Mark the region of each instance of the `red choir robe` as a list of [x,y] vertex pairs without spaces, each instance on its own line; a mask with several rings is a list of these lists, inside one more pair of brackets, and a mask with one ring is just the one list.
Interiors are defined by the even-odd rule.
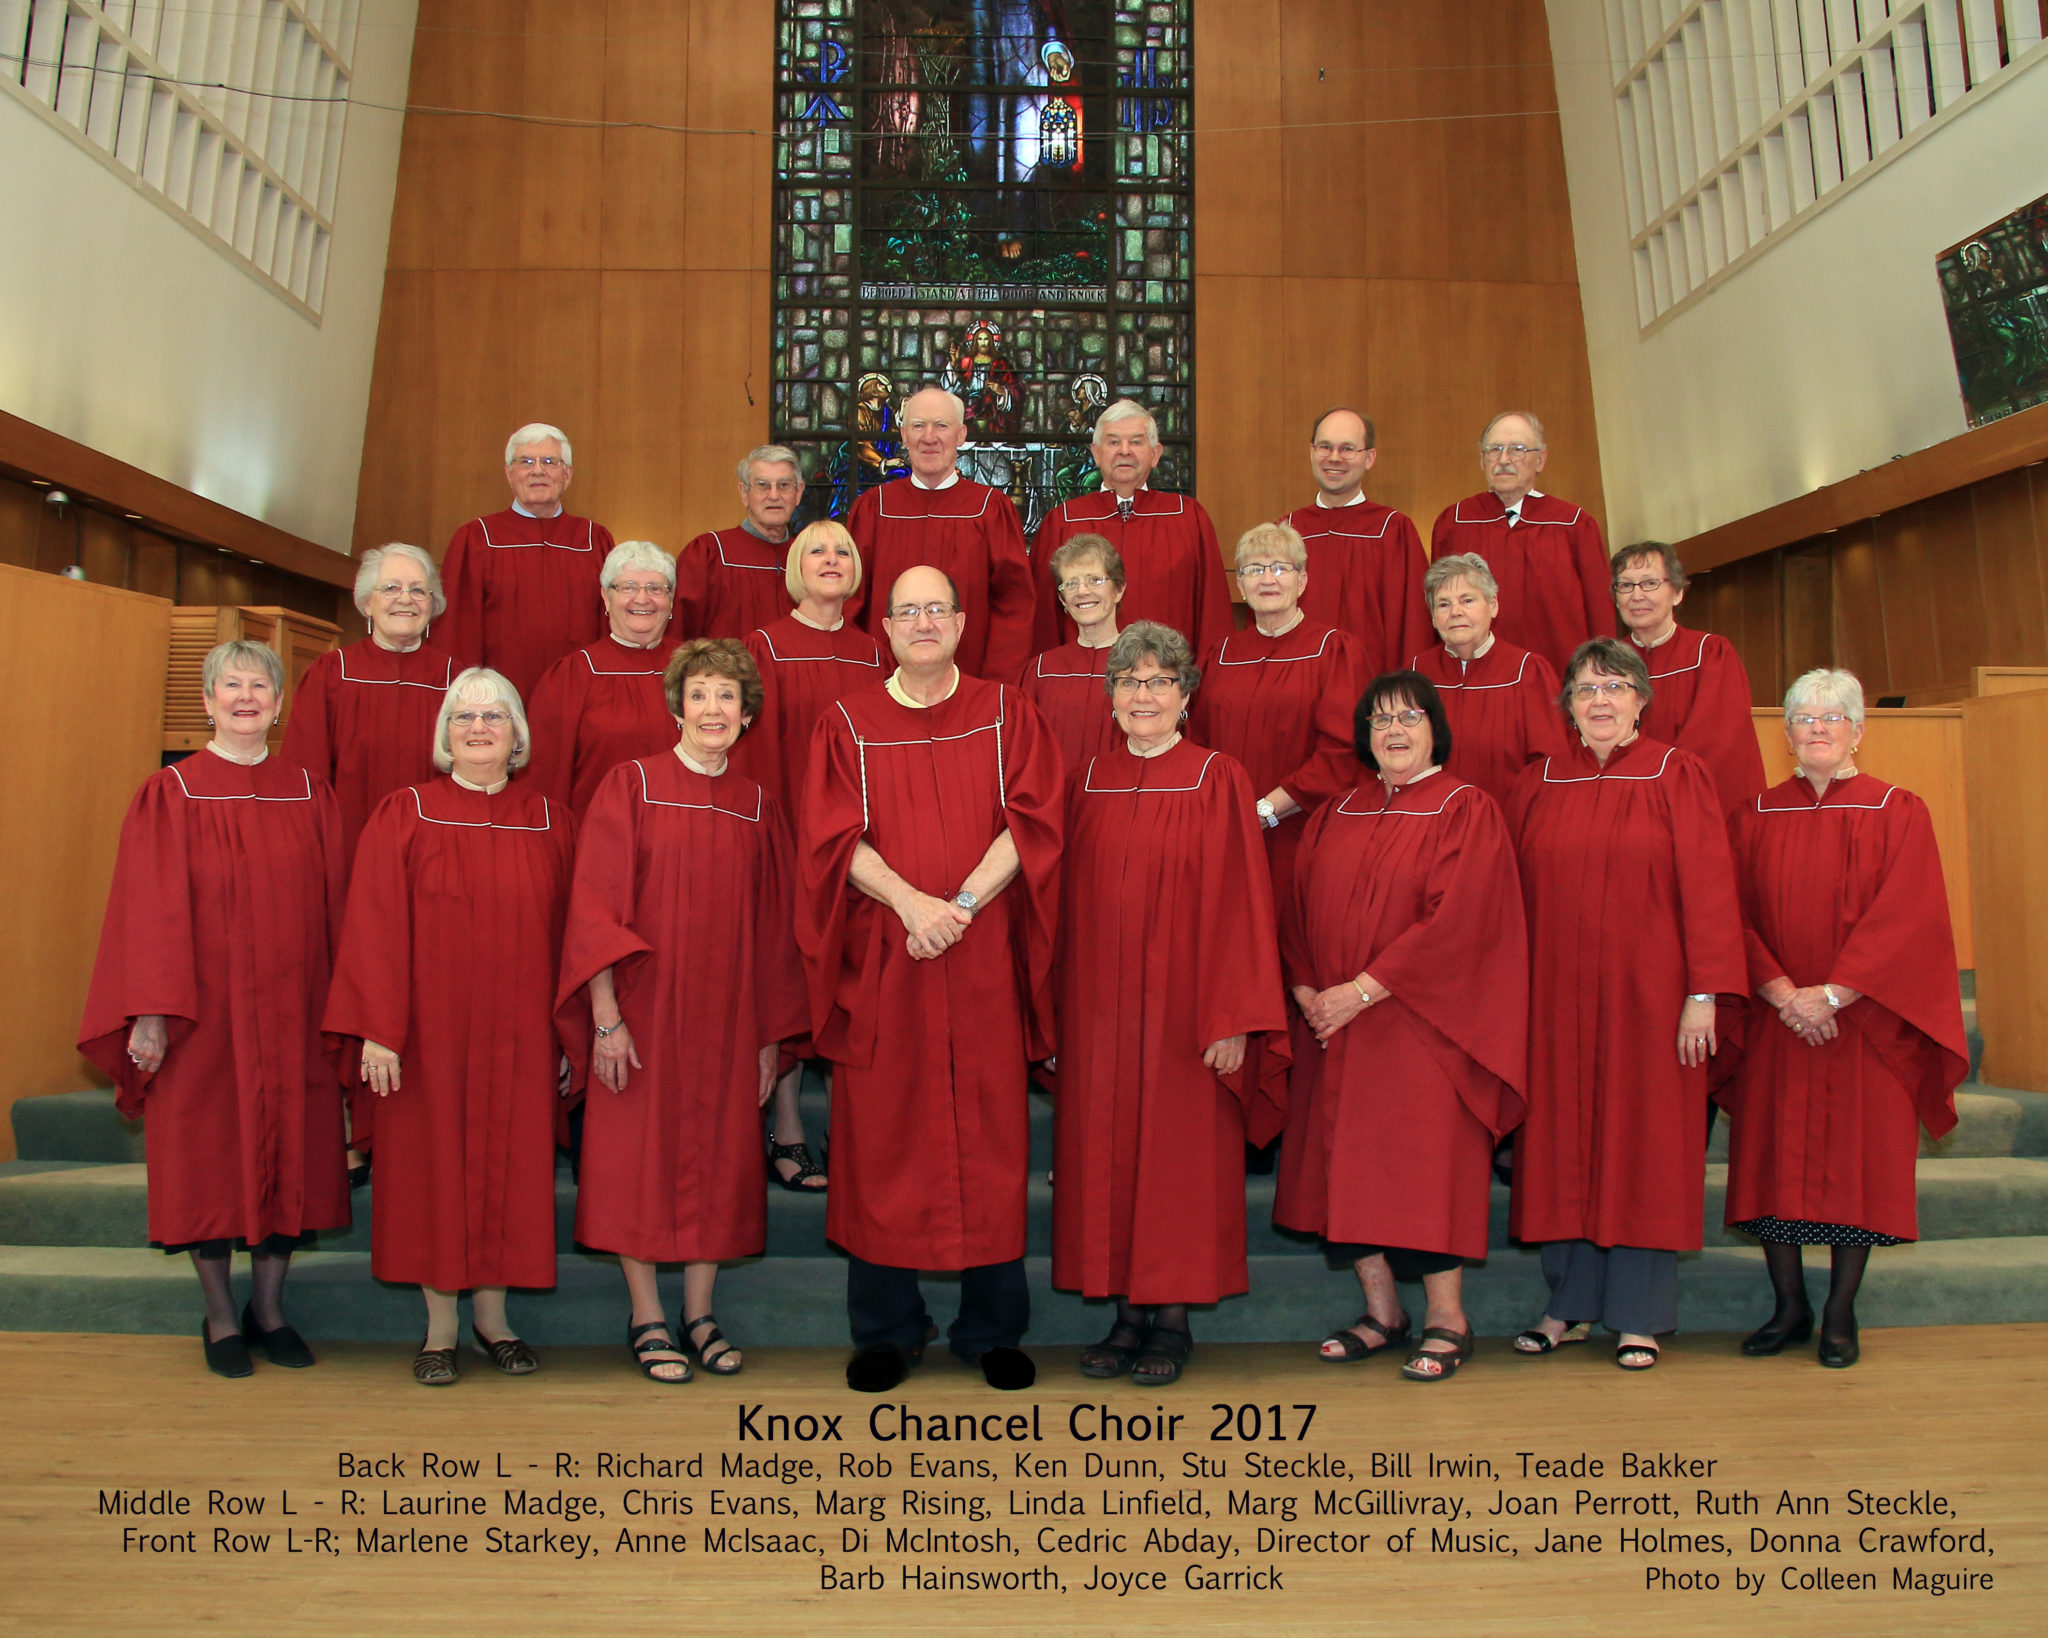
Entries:
[[488,666],[509,679],[526,702],[545,671],[567,653],[604,635],[608,626],[598,574],[615,543],[607,530],[589,520],[564,513],[552,519],[533,518],[509,509],[464,523],[452,537],[440,566],[449,606],[437,626],[437,644],[455,657],[459,667]]
[[[792,842],[782,812],[753,781],[730,771],[715,778],[691,770],[673,752],[619,765],[604,779],[583,817],[563,946],[557,1027],[579,1081],[587,1081],[576,1225],[578,1244],[648,1262],[722,1260],[758,1255],[764,1247],[766,1214],[759,1101],[759,1050],[807,1029],[807,1000],[794,937]],[[620,1093],[588,1079],[593,1045],[586,985],[607,967],[639,1062]]]
[[1439,514],[1432,531],[1431,559],[1471,552],[1483,557],[1499,585],[1499,612],[1492,628],[1498,637],[1542,656],[1562,678],[1575,647],[1592,637],[1614,635],[1617,626],[1609,561],[1598,524],[1588,512],[1572,503],[1533,491],[1526,498],[1517,524],[1510,529],[1503,504],[1491,491],[1462,499]]
[[[1516,842],[1531,945],[1531,1019],[1527,1118],[1516,1141],[1512,1233],[1526,1242],[1586,1239],[1597,1245],[1676,1250],[1699,1249],[1703,1231],[1708,1066],[1683,1067],[1676,1050],[1680,1016],[1688,994],[1741,997],[1748,987],[1732,860],[1712,776],[1692,754],[1642,737],[1612,752],[1604,770],[1582,744],[1526,767],[1512,792],[1507,817]],[[1721,1052],[1735,1051],[1723,1026]]]
[[1487,1250],[1492,1153],[1497,1141],[1521,1121],[1527,1064],[1529,956],[1513,847],[1497,804],[1476,787],[1440,770],[1391,793],[1368,768],[1350,791],[1319,809],[1307,828],[1283,925],[1288,982],[1323,991],[1368,973],[1392,992],[1296,1062],[1287,1140],[1281,1150],[1274,1213],[1275,1223],[1339,1241],[1484,1258]]
[[1408,665],[1429,679],[1438,689],[1453,736],[1450,764],[1459,776],[1504,805],[1523,766],[1538,758],[1565,752],[1568,722],[1558,702],[1561,690],[1557,674],[1544,659],[1495,637],[1484,652],[1468,663],[1457,660],[1441,642],[1417,654]]
[[1107,489],[1063,501],[1046,516],[1036,536],[1032,556],[1038,568],[1036,648],[1049,649],[1075,639],[1077,629],[1061,603],[1049,568],[1053,554],[1071,537],[1089,532],[1107,538],[1123,558],[1127,583],[1116,617],[1121,627],[1143,619],[1159,622],[1184,635],[1197,655],[1226,639],[1235,628],[1230,583],[1210,516],[1195,498],[1141,488],[1136,494],[1130,520],[1121,519],[1116,495]]
[[1034,649],[1035,598],[1032,569],[1014,504],[999,490],[962,478],[941,489],[926,489],[905,478],[867,491],[855,502],[847,522],[863,560],[863,589],[847,602],[848,617],[879,638],[883,612],[897,577],[910,568],[925,564],[952,577],[967,620],[954,660],[971,676],[1008,681],[1017,675]]
[[[1235,760],[1185,740],[1154,758],[1139,758],[1123,745],[1091,759],[1069,787],[1063,857],[1059,962],[1060,1084],[1056,1102],[1052,1284],[1093,1297],[1124,1295],[1137,1304],[1212,1302],[1247,1290],[1244,1146],[1248,1126],[1265,1142],[1278,1132],[1285,1104],[1287,1037],[1273,914],[1250,783]],[[1269,1046],[1226,1080],[1201,1062],[1210,1044],[1239,1035],[1263,1036]],[[1247,1082],[1261,1068],[1272,1085]]]
[[1678,627],[1670,638],[1651,649],[1635,645],[1649,672],[1654,697],[1643,718],[1660,739],[1693,753],[1707,765],[1719,791],[1724,813],[1732,816],[1765,789],[1766,774],[1752,714],[1751,690],[1746,672],[1732,645],[1724,636]]
[[376,1164],[371,1270],[378,1279],[451,1291],[480,1286],[552,1287],[555,1283],[554,1135],[560,1049],[555,1022],[557,960],[574,857],[575,819],[516,778],[495,796],[457,785],[451,777],[392,793],[374,811],[360,845],[324,1028],[354,1042],[373,1039],[401,1056],[401,1087],[383,1099],[358,1085],[357,1109],[375,1108]]
[[[834,1061],[832,1186],[828,1198],[828,1237],[867,1261],[899,1267],[958,1269],[1012,1260],[1025,1250],[1028,1119],[1025,1062],[1053,1051],[1050,995],[1064,779],[1057,746],[1035,711],[1014,689],[963,674],[952,697],[926,710],[903,706],[881,684],[852,694],[829,710],[817,729],[801,814],[798,923],[818,1054]],[[912,960],[899,917],[849,884],[854,844],[866,838],[896,873],[923,892],[950,898],[1007,826],[1022,864],[1009,886],[981,909],[961,940],[935,960]]]
[[876,640],[847,620],[834,631],[822,631],[785,611],[779,619],[748,632],[743,640],[761,675],[764,687],[763,709],[732,751],[732,766],[760,784],[793,822],[799,810],[815,724],[833,703],[860,688],[874,684],[888,673]]
[[1057,741],[1070,777],[1093,756],[1123,745],[1124,736],[1116,725],[1106,685],[1107,647],[1085,648],[1077,640],[1037,655],[1026,667],[1020,683],[1022,692],[1040,712]]
[[1359,643],[1366,678],[1391,670],[1432,642],[1432,628],[1422,586],[1428,559],[1412,520],[1392,508],[1364,499],[1343,508],[1309,504],[1281,519],[1301,535],[1307,550],[1309,571],[1299,604],[1309,619],[1349,632]]
[[387,650],[368,638],[317,657],[296,685],[281,754],[331,783],[339,805],[345,861],[352,863],[356,844],[372,809],[391,791],[436,777],[432,759],[434,731],[442,701],[457,669],[450,654],[425,642],[407,653]]
[[[119,1111],[145,1120],[148,1230],[152,1243],[173,1248],[222,1238],[258,1246],[269,1237],[344,1226],[349,1221],[340,1082],[320,1038],[319,1019],[348,874],[332,791],[297,764],[273,755],[250,768],[204,750],[145,779],[126,813],[78,1047],[114,1083]],[[145,1076],[127,1056],[132,1021],[148,1014],[165,1017],[169,1049],[157,1074]]]
[[674,617],[671,628],[681,641],[702,637],[737,639],[786,615],[790,605],[786,579],[787,542],[769,542],[741,525],[724,530],[708,531],[694,538],[678,557]]
[[[1953,1091],[1969,1070],[1947,900],[1932,825],[1923,801],[1866,773],[1831,784],[1820,799],[1798,775],[1764,793],[1741,810],[1731,824],[1747,942],[1751,1021],[1738,1076],[1719,1098],[1732,1117],[1727,1222],[1737,1223],[1763,1216],[1858,1227],[1906,1240],[1917,1236],[1915,1177],[1919,1125],[1938,1138],[1956,1125]],[[1802,1042],[1753,991],[1781,976],[1804,988],[1836,980],[1862,996],[1837,1015],[1838,1037],[1817,1047]]]
[[653,648],[641,649],[607,637],[560,659],[547,671],[527,701],[533,753],[522,782],[581,816],[604,777],[623,762],[672,749],[677,739],[676,721],[668,706],[662,677],[679,640],[666,634]]

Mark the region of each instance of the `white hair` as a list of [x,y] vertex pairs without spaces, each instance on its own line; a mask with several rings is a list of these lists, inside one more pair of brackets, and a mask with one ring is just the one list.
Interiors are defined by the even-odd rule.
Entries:
[[907,414],[909,404],[913,398],[927,392],[938,393],[948,401],[956,418],[964,428],[966,424],[967,415],[965,403],[958,395],[947,389],[934,385],[930,385],[915,389],[903,398],[898,414]]
[[206,654],[202,667],[202,694],[210,698],[221,673],[230,667],[263,671],[281,700],[284,689],[284,673],[280,656],[269,645],[238,639],[218,644]]
[[803,481],[805,476],[800,458],[794,451],[785,446],[765,444],[755,448],[742,458],[737,468],[737,480],[743,488],[750,484],[752,470],[755,465],[787,464],[793,468],[799,481]]
[[523,425],[508,438],[505,451],[505,466],[510,467],[521,448],[547,441],[554,441],[560,446],[560,459],[565,466],[574,465],[570,441],[560,429],[550,424],[537,422]]
[[1136,419],[1145,421],[1148,447],[1157,449],[1161,443],[1155,417],[1145,406],[1130,398],[1116,400],[1102,411],[1095,422],[1092,437],[1094,442],[1101,442],[1108,428],[1120,422]]
[[353,591],[354,603],[360,614],[369,615],[368,600],[390,558],[395,557],[410,561],[423,570],[426,575],[430,602],[430,618],[437,619],[446,611],[447,601],[438,567],[429,553],[414,545],[394,542],[365,551],[360,560]]
[[1482,432],[1479,442],[1483,446],[1494,427],[1501,420],[1509,418],[1521,418],[1530,426],[1539,448],[1547,447],[1547,437],[1542,423],[1535,414],[1526,410],[1513,409],[1499,412],[1489,420]]
[[1789,728],[1791,717],[1798,711],[1819,706],[1833,706],[1841,710],[1856,724],[1861,725],[1865,722],[1865,696],[1859,680],[1847,670],[1819,668],[1801,674],[1789,688],[1784,700],[1784,714]]
[[1439,592],[1452,580],[1463,580],[1469,583],[1485,598],[1498,600],[1498,583],[1485,559],[1476,553],[1447,554],[1431,563],[1424,576],[1424,592],[1426,605],[1432,607]]
[[677,567],[674,557],[654,543],[640,540],[630,540],[617,543],[606,558],[600,572],[600,586],[608,592],[619,574],[631,568],[660,571],[672,591],[677,583]]
[[457,675],[443,698],[434,729],[433,763],[440,772],[449,772],[454,767],[450,737],[451,720],[457,709],[466,706],[503,705],[512,717],[514,739],[509,768],[524,768],[530,759],[531,747],[527,716],[516,687],[498,671],[483,667],[470,667]]

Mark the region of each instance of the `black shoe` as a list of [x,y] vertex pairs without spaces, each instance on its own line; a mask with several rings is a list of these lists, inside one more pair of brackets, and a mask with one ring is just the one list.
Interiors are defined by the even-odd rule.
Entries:
[[253,1375],[253,1366],[244,1337],[238,1332],[220,1340],[211,1339],[209,1323],[202,1320],[202,1340],[206,1364],[214,1373],[229,1378],[245,1378]]
[[978,1362],[987,1385],[1000,1391],[1013,1391],[1031,1388],[1035,1382],[1035,1365],[1030,1356],[1020,1349],[1007,1346],[996,1346],[985,1351]]
[[883,1343],[865,1346],[856,1351],[846,1366],[846,1383],[853,1391],[872,1394],[884,1393],[900,1385],[908,1374],[910,1363],[902,1349],[893,1344]]
[[371,1174],[370,1161],[366,1159],[348,1168],[348,1180],[351,1190],[363,1188],[369,1183]]
[[1860,1339],[1854,1330],[1844,1339],[1829,1338],[1823,1331],[1818,1346],[1818,1359],[1821,1366],[1837,1369],[1844,1369],[1854,1365],[1860,1357]]
[[288,1324],[266,1332],[255,1322],[252,1304],[245,1304],[242,1320],[242,1336],[246,1345],[262,1347],[271,1364],[294,1369],[310,1367],[316,1363],[315,1355],[298,1332]]
[[1805,1342],[1813,1334],[1813,1314],[1809,1311],[1790,1325],[1780,1325],[1775,1316],[1772,1322],[1752,1333],[1741,1342],[1740,1351],[1746,1356],[1761,1357],[1778,1355],[1787,1346]]

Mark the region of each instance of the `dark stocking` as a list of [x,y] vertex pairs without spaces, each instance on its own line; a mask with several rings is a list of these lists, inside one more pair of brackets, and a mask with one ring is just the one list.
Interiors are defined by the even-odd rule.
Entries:
[[1821,1334],[1824,1339],[1846,1342],[1856,1339],[1855,1300],[1866,1265],[1870,1248],[1866,1246],[1838,1244],[1832,1247],[1830,1288],[1822,1313]]
[[206,1256],[195,1250],[190,1256],[202,1288],[209,1339],[218,1342],[238,1332],[241,1324],[232,1302],[231,1259],[226,1256]]
[[265,1332],[281,1328],[285,1323],[281,1309],[281,1293],[292,1254],[286,1252],[281,1254],[256,1254],[252,1255],[253,1277],[251,1308],[255,1323]]
[[1802,1249],[1798,1244],[1765,1242],[1762,1249],[1774,1292],[1775,1306],[1772,1318],[1766,1329],[1775,1332],[1789,1331],[1810,1317],[1811,1311],[1804,1283]]
[[1151,1320],[1152,1328],[1185,1332],[1190,1330],[1186,1304],[1161,1304],[1153,1307]]

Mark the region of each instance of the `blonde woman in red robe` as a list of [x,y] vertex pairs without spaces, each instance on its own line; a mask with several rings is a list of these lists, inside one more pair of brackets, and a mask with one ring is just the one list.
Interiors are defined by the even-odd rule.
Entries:
[[360,1043],[360,1096],[376,1099],[377,1164],[371,1269],[378,1279],[422,1287],[428,1324],[412,1373],[424,1387],[456,1381],[460,1293],[471,1289],[476,1350],[506,1375],[529,1375],[539,1361],[507,1321],[507,1287],[551,1289],[555,1283],[554,1118],[567,1071],[555,1025],[555,977],[574,851],[574,816],[512,775],[528,759],[529,727],[515,688],[494,671],[471,668],[449,688],[434,735],[434,761],[447,777],[392,793],[375,810],[361,841],[324,1025],[330,1034]]
[[[279,1366],[310,1367],[314,1355],[282,1315],[281,1294],[292,1251],[320,1231],[349,1223],[339,1079],[319,1040],[319,1015],[346,878],[338,812],[329,786],[265,748],[282,702],[283,666],[268,646],[230,641],[205,656],[201,688],[214,735],[200,752],[147,778],[126,815],[78,1046],[112,1080],[121,1113],[146,1120],[149,1239],[169,1254],[190,1252],[203,1295],[202,1343],[208,1368],[231,1378],[251,1375],[250,1344]],[[242,1247],[253,1255],[253,1294],[238,1318],[231,1299],[231,1255]]]
[[1101,534],[1073,534],[1051,555],[1051,583],[1077,634],[1073,640],[1039,654],[1027,665],[1020,681],[1024,694],[1036,706],[1057,739],[1070,775],[1095,756],[1116,747],[1124,737],[1105,699],[1106,660],[1118,636],[1118,614],[1126,579],[1123,558]]
[[[618,1255],[631,1303],[626,1345],[649,1380],[688,1382],[694,1361],[717,1376],[735,1374],[743,1359],[715,1322],[711,1298],[719,1261],[758,1256],[765,1243],[765,1186],[759,1162],[759,1110],[774,1085],[779,1043],[806,1028],[806,995],[794,934],[792,842],[780,808],[757,784],[729,768],[730,751],[762,708],[762,681],[746,650],[733,639],[698,639],[676,649],[664,683],[679,735],[671,753],[621,764],[604,780],[583,819],[562,962],[558,1024],[580,1081],[588,1077],[576,1227],[578,1244]],[[680,1326],[666,1321],[656,1275],[663,1262],[684,1264]]]
[[1947,899],[1931,820],[1921,799],[1857,769],[1855,756],[1863,735],[1864,696],[1856,677],[1845,671],[1814,670],[1794,682],[1783,707],[1798,772],[1744,806],[1732,825],[1753,996],[1740,1073],[1720,1099],[1732,1115],[1727,1224],[1762,1241],[1776,1300],[1772,1319],[1741,1344],[1748,1356],[1773,1355],[1813,1335],[1814,1321],[1802,1270],[1802,1245],[1830,1246],[1830,1285],[1820,1321],[1819,1362],[1838,1369],[1853,1365],[1861,1353],[1853,1306],[1871,1247],[1916,1239],[1915,1169],[1920,1128],[1939,1138],[1956,1124],[1953,1093],[1968,1067]]
[[1676,1329],[1676,1253],[1702,1245],[1708,1065],[1719,1046],[1717,1003],[1747,993],[1741,926],[1727,835],[1711,776],[1697,758],[1640,732],[1653,692],[1639,653],[1615,638],[1583,643],[1572,657],[1563,698],[1576,744],[1523,770],[1508,804],[1532,946],[1528,1110],[1515,1149],[1510,1231],[1522,1241],[1540,1242],[1550,1298],[1540,1322],[1514,1339],[1517,1350],[1538,1355],[1586,1338],[1596,1321],[1617,1334],[1616,1363],[1625,1370],[1647,1370],[1658,1362],[1656,1335]]
[[[1081,1352],[1081,1374],[1161,1387],[1178,1379],[1193,1349],[1187,1304],[1215,1302],[1247,1290],[1244,1160],[1247,1122],[1264,1140],[1278,1130],[1286,1074],[1285,1003],[1250,782],[1235,760],[1184,738],[1183,723],[1201,677],[1186,639],[1163,625],[1139,620],[1109,649],[1103,704],[1113,703],[1124,743],[1089,760],[1069,781],[1062,862],[1061,955],[1056,968],[1061,1022],[1060,1085],[1056,1099],[1053,1285],[1116,1301],[1116,1322],[1102,1342]],[[1247,1038],[1278,1037],[1259,1058],[1275,1084],[1265,1088],[1245,1082]]]
[[1451,772],[1454,731],[1429,679],[1407,670],[1375,678],[1355,710],[1359,774],[1352,788],[1319,810],[1308,826],[1283,927],[1291,992],[1321,1048],[1297,1066],[1274,1210],[1276,1224],[1323,1236],[1327,1254],[1355,1269],[1367,1312],[1323,1341],[1319,1356],[1333,1363],[1358,1362],[1407,1343],[1411,1326],[1396,1281],[1420,1279],[1427,1307],[1422,1338],[1407,1354],[1402,1375],[1417,1381],[1444,1381],[1472,1356],[1473,1330],[1462,1304],[1463,1261],[1486,1257],[1492,1156],[1496,1142],[1520,1121],[1527,1052],[1528,954],[1513,847],[1496,803]]

